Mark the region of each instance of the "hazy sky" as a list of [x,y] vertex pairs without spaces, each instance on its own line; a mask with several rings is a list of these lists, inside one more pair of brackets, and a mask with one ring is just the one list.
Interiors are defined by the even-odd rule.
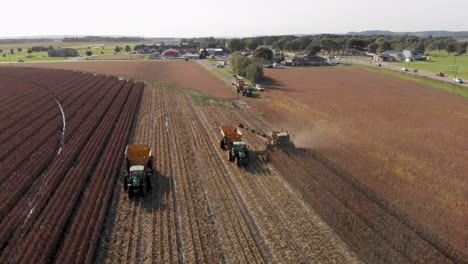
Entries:
[[350,31],[377,30],[406,31],[443,30],[457,31],[468,30],[468,0],[392,0],[363,0],[359,1],[343,0],[328,0],[324,1],[302,0],[232,0],[228,1],[210,0],[201,1],[127,0],[87,0],[75,1],[53,0],[2,1],[0,20],[0,37],[51,35],[127,35],[151,37],[239,36],[290,34],[336,33],[345,33]]

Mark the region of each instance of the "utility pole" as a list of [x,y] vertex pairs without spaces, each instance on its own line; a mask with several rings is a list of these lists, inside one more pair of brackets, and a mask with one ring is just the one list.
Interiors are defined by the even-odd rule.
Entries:
[[457,67],[458,69],[456,62],[457,53],[456,55],[455,53],[454,58],[454,75],[453,86],[452,93],[454,93],[456,83],[457,73]]

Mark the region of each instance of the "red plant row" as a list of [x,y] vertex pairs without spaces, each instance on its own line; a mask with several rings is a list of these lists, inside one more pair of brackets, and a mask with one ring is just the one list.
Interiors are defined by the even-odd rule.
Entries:
[[[0,197],[3,201],[0,207],[0,263],[19,262],[50,263],[56,258],[71,260],[69,256],[92,260],[107,209],[113,187],[115,185],[123,153],[142,92],[142,84],[118,80],[113,77],[96,76],[82,73],[57,70],[29,69],[0,69],[0,93],[4,90],[10,94],[12,89],[3,85],[11,85],[11,79],[17,78],[19,89],[30,89],[22,93],[30,96],[25,100],[35,106],[11,118],[22,124],[14,128],[22,140],[7,135],[3,135],[10,149],[15,148],[4,158],[10,163],[0,162],[0,169],[12,171],[12,175],[0,176],[10,179],[8,185],[0,185]],[[57,109],[51,108],[43,93],[41,98],[34,98],[31,93],[31,84],[38,90],[47,90],[47,94],[61,103],[66,117],[65,143],[62,147],[61,137],[62,127],[61,113],[57,121]],[[12,133],[11,127],[0,131],[0,138],[5,131]],[[33,101],[41,101],[43,108],[37,106]],[[0,118],[9,118],[3,114]]]

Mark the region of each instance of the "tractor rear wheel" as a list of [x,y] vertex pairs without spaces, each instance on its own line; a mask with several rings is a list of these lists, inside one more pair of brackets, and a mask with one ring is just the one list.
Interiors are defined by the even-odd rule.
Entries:
[[146,197],[147,186],[144,185],[146,184],[141,184],[140,188],[141,192],[140,193],[141,197]]
[[152,187],[151,182],[151,175],[153,174],[147,174],[146,177],[146,183],[147,191],[151,191]]
[[134,190],[133,186],[129,186],[128,191],[128,196],[131,200],[134,196]]
[[238,157],[235,157],[235,164],[238,166],[240,166],[240,161]]
[[128,176],[124,176],[123,187],[125,192],[126,191],[128,190]]
[[220,142],[220,147],[221,149],[225,149],[225,144],[223,139],[221,139]]

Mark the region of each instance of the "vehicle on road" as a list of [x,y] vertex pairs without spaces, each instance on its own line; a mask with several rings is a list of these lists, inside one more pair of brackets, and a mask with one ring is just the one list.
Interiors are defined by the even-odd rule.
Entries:
[[21,59],[17,61],[18,63],[23,62],[25,61]]
[[260,85],[261,84],[256,84],[255,87],[255,89],[262,92],[265,91],[265,88]]
[[401,70],[404,71],[408,71],[408,68],[404,67],[402,67]]
[[265,64],[264,63],[263,68],[273,68],[273,65],[271,64]]
[[445,74],[441,72],[437,73],[436,72],[436,76],[441,77],[445,77]]
[[152,152],[150,146],[146,145],[128,145],[125,152],[125,159],[126,169],[124,177],[124,190],[128,192],[129,199],[139,195],[145,197],[147,193],[151,188],[151,183],[150,179],[153,173],[153,159]]
[[454,78],[454,82],[457,83],[464,83],[464,81],[462,79],[458,78]]
[[224,65],[222,64],[217,64],[216,67],[219,68],[224,68]]
[[377,63],[376,66],[381,67],[382,66],[381,63]]

